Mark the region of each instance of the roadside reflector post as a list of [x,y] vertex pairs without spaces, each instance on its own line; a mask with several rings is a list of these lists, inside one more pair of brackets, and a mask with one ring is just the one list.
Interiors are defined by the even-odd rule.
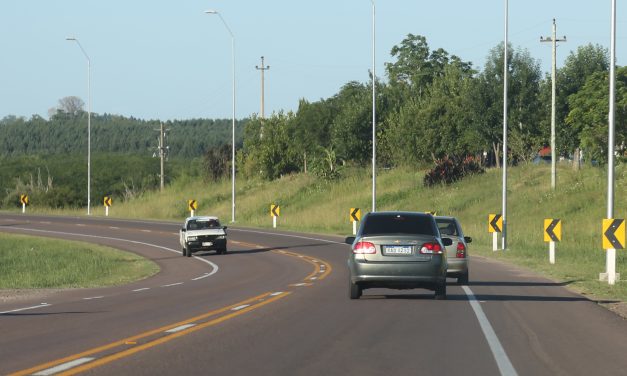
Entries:
[[554,241],[550,241],[549,244],[549,258],[550,264],[555,264],[555,243]]
[[111,206],[112,202],[112,198],[109,196],[105,196],[103,202],[103,203],[105,207],[105,216],[107,216],[108,218],[109,212],[109,207]]
[[488,228],[489,232],[493,234],[493,251],[499,250],[498,245],[498,233],[502,232],[503,224],[503,219],[501,214],[489,214],[488,219]]
[[351,208],[349,212],[349,219],[352,223],[353,229],[353,235],[356,235],[357,229],[357,222],[359,222],[361,217],[361,213],[360,208]]
[[107,205],[105,208],[105,216],[108,217],[109,213],[109,208]]
[[22,205],[22,213],[24,214],[26,210],[26,206],[28,205],[29,201],[28,195],[22,194],[20,196],[20,201]]
[[277,204],[271,204],[270,209],[270,215],[272,216],[273,220],[273,228],[276,228],[277,226],[277,217],[280,216],[280,206]]

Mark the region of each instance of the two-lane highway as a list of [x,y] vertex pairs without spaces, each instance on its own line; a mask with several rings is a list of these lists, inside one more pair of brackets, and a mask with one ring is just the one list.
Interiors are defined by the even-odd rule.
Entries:
[[367,375],[393,374],[554,375],[624,374],[627,369],[626,345],[627,323],[618,316],[555,283],[520,269],[476,257],[471,260],[471,284],[466,287],[448,284],[448,301],[435,301],[431,290],[366,290],[361,300],[348,300],[347,247],[341,238],[229,227],[229,254],[219,257],[212,252],[191,258],[181,257],[177,239],[178,223],[6,215],[0,215],[0,231],[74,239],[104,244],[140,254],[158,263],[162,271],[155,276],[126,286],[98,289],[74,290],[53,294],[49,299],[0,303],[0,374],[66,374],[81,373],[109,375],[229,374],[286,375],[354,374]]

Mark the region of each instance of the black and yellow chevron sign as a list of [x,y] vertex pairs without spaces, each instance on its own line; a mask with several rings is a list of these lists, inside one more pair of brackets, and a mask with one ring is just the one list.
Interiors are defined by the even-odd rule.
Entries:
[[603,248],[607,250],[608,249],[624,249],[626,240],[625,219],[603,219],[603,224],[602,228],[603,236]]
[[273,217],[279,217],[280,215],[280,206],[276,204],[271,204],[270,209],[270,215]]
[[109,196],[105,196],[103,202],[103,203],[105,207],[110,207],[112,204],[112,198]]
[[196,210],[198,205],[196,200],[191,199],[189,200],[188,201],[188,208],[190,211],[195,210]]
[[501,214],[489,214],[489,222],[488,229],[490,233],[498,232],[502,232],[503,219]]
[[361,213],[360,208],[351,208],[349,214],[349,218],[350,222],[359,222],[361,217]]
[[28,205],[29,203],[29,197],[27,195],[23,194],[21,194],[20,197],[20,203],[24,205]]
[[562,235],[562,228],[561,219],[544,219],[544,242],[557,242],[561,241]]

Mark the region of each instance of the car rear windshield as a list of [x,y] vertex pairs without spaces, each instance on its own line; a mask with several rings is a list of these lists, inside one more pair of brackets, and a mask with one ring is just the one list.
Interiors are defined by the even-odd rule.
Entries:
[[457,226],[456,225],[454,220],[450,219],[436,219],[437,224],[441,234],[443,235],[458,236]]
[[366,220],[362,232],[363,236],[372,235],[396,234],[427,235],[435,236],[435,229],[433,225],[433,219],[431,216],[423,215],[399,214],[379,214],[369,216]]

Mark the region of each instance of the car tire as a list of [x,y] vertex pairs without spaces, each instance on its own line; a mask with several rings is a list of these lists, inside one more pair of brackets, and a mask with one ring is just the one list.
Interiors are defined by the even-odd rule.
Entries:
[[457,279],[457,283],[461,285],[468,285],[469,281],[469,272],[467,271],[464,273],[459,275]]
[[190,247],[186,247],[186,251],[187,249],[186,253],[187,257],[191,257],[192,255],[192,251],[188,248]]
[[221,254],[223,254],[223,255],[227,253],[227,248],[226,247],[221,250]]
[[187,256],[187,251],[185,247],[182,249],[182,256],[185,257]]
[[435,299],[438,300],[446,300],[446,282],[443,283],[438,285],[437,285],[435,289]]
[[349,295],[350,299],[358,299],[361,297],[362,293],[362,288],[360,285],[353,283],[349,280]]

